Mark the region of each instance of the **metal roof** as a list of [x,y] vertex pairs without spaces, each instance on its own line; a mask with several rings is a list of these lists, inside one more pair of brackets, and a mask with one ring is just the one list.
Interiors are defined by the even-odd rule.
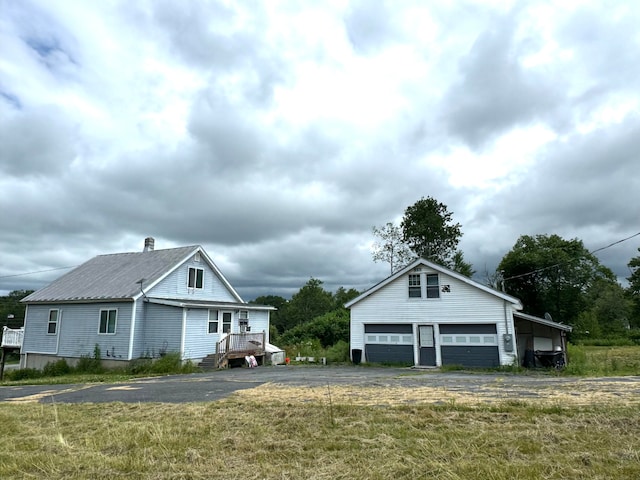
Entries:
[[518,318],[554,328],[565,331],[570,332],[572,331],[572,327],[568,325],[563,324],[550,320],[519,312],[514,312],[513,315]]
[[25,297],[22,301],[26,303],[73,302],[112,300],[132,300],[141,294],[141,287],[140,280],[143,279],[142,288],[147,288],[155,283],[175,269],[191,255],[202,248],[196,245],[176,248],[150,251],[100,255],[95,257],[59,278],[47,286]]

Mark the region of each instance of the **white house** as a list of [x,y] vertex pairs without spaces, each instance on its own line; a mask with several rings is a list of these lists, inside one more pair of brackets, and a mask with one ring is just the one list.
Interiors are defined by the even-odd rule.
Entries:
[[144,251],[101,255],[95,257],[22,300],[27,304],[21,355],[22,368],[41,368],[47,363],[63,358],[74,364],[81,356],[93,356],[95,345],[99,347],[103,363],[113,366],[141,357],[157,357],[169,352],[179,352],[182,359],[197,362],[216,353],[218,342],[232,334],[255,334],[261,350],[268,349],[270,312],[274,307],[245,303],[200,245],[158,250],[154,249],[154,238],[146,238]]
[[470,367],[495,367],[503,365],[521,364],[537,350],[561,351],[566,362],[566,333],[572,328],[553,321],[519,313],[522,303],[516,298],[476,282],[465,276],[424,259],[417,260],[379,283],[345,305],[350,311],[350,343],[353,362],[400,363],[422,366],[460,365]]

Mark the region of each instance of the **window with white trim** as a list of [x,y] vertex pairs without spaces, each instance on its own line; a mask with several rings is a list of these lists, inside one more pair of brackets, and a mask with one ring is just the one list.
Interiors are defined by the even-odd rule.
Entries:
[[231,331],[232,319],[232,312],[222,312],[222,333],[230,333]]
[[248,331],[249,317],[249,312],[246,310],[240,310],[238,316],[240,331],[244,333],[244,332]]
[[421,274],[408,274],[408,294],[409,298],[421,298]]
[[208,313],[209,314],[208,321],[208,333],[211,334],[217,334],[219,330],[218,310],[209,310]]
[[117,318],[117,309],[100,309],[100,317],[99,334],[115,334],[116,330]]
[[439,278],[438,274],[426,274],[426,298],[439,298]]
[[203,289],[204,269],[201,268],[189,267],[188,272],[188,288]]
[[47,329],[47,334],[54,335],[57,333],[57,329],[59,317],[59,310],[57,309],[51,309],[49,312],[48,322]]

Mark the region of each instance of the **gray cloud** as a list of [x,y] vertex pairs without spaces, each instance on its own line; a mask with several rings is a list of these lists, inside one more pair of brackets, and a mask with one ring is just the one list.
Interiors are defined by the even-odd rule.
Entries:
[[460,81],[454,84],[448,93],[445,102],[446,108],[444,119],[452,134],[460,137],[474,148],[491,140],[496,136],[516,126],[530,124],[550,114],[561,95],[562,82],[560,78],[547,77],[536,71],[525,71],[519,60],[519,45],[515,44],[513,20],[508,17],[496,19],[496,24],[479,36],[468,53],[460,62]]
[[[445,203],[463,227],[462,250],[481,276],[492,270],[521,234],[557,233],[566,238],[580,237],[592,250],[637,232],[638,178],[638,44],[633,34],[640,9],[630,5],[625,16],[593,6],[576,11],[560,10],[537,25],[536,1],[507,11],[485,6],[365,3],[309,7],[267,2],[248,5],[201,2],[103,5],[68,9],[39,3],[11,2],[0,36],[2,83],[0,105],[0,290],[38,288],[65,270],[18,276],[10,275],[76,265],[100,253],[140,250],[144,236],[156,236],[156,248],[201,243],[247,300],[263,294],[291,295],[311,277],[322,279],[327,287],[367,288],[387,275],[387,266],[373,263],[368,250],[372,226],[400,219],[406,207],[428,194]],[[598,254],[622,279],[639,243],[635,239]],[[504,161],[503,142],[512,146],[513,162]],[[511,134],[521,131],[520,143],[508,143]],[[548,133],[548,140],[538,141],[540,129]],[[453,181],[464,173],[468,183]]]

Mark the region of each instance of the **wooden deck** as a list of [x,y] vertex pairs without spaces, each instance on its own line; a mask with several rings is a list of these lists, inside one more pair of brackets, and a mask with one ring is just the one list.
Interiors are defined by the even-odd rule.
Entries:
[[15,329],[11,329],[4,325],[2,333],[2,339],[0,343],[0,380],[3,380],[6,356],[8,352],[21,349],[23,343],[24,333],[24,328]]
[[259,333],[233,333],[229,334],[218,342],[217,341],[214,366],[217,368],[227,368],[231,360],[238,359],[243,359],[248,356],[252,355],[257,358],[265,355],[266,332]]
[[0,346],[4,348],[21,348],[23,342],[24,334],[24,328],[14,329],[9,328],[4,325],[2,335],[2,340]]

